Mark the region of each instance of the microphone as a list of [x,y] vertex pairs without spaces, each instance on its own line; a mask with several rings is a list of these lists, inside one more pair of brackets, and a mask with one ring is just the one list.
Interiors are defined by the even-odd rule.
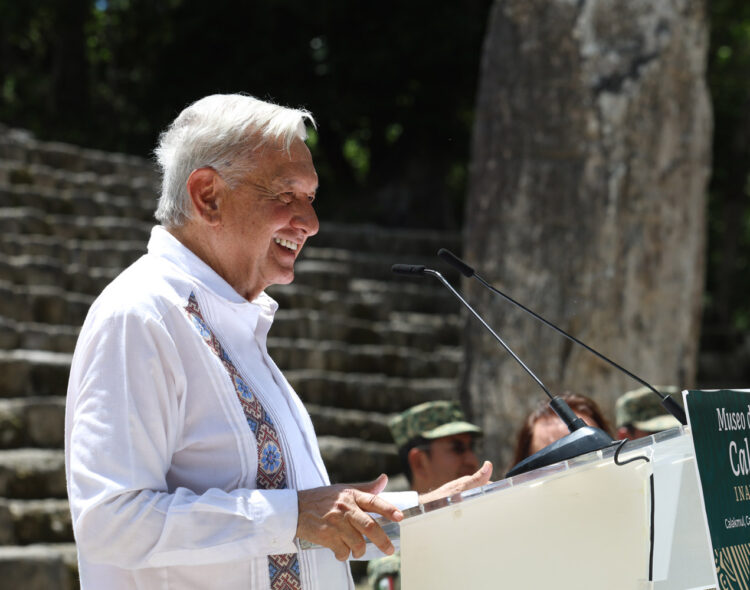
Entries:
[[442,248],[438,251],[438,256],[455,268],[466,277],[473,277],[492,292],[500,296],[575,343],[581,346],[599,358],[649,389],[661,398],[661,404],[667,412],[677,419],[683,425],[687,425],[687,419],[683,409],[670,395],[664,395],[647,382],[555,325],[491,285],[462,260],[446,249]]
[[568,428],[571,433],[525,459],[508,472],[507,476],[517,475],[524,472],[575,457],[583,454],[601,449],[613,443],[612,438],[602,430],[588,425],[574,413],[562,398],[552,395],[544,384],[487,323],[481,316],[450,284],[438,271],[419,265],[395,264],[391,270],[397,274],[423,276],[429,275],[438,279],[482,324],[525,371],[542,389],[550,399],[550,406]]
[[410,275],[414,274],[418,275],[422,275],[426,269],[424,265],[395,264],[394,264],[391,269],[393,273],[399,274]]

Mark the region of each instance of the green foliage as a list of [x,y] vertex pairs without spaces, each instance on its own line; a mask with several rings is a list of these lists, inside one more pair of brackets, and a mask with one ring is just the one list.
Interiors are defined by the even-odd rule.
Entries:
[[[454,170],[466,167],[472,113],[482,39],[490,0],[470,0],[457,4],[413,0],[409,2],[352,3],[341,0],[313,3],[297,0],[246,2],[183,0],[34,0],[27,2],[0,0],[3,40],[0,121],[33,130],[39,137],[77,142],[93,147],[149,155],[160,131],[186,105],[205,94],[240,91],[312,111],[320,125],[312,147],[321,179],[320,208],[325,217],[405,225],[454,226],[460,217],[465,177]],[[56,70],[62,37],[77,38],[78,49],[64,54],[76,64],[67,68],[79,72],[76,92],[70,91],[70,73]],[[75,5],[77,18],[63,18],[62,11]]]
[[708,62],[708,78],[714,110],[713,174],[710,187],[709,206],[709,242],[705,325],[706,337],[734,332],[739,338],[750,329],[750,302],[746,295],[750,289],[750,4],[741,0],[713,0],[709,3],[711,22],[711,44]]
[[[319,209],[323,218],[411,226],[460,228],[479,61],[490,0],[466,0],[460,3],[410,2],[353,3],[341,0],[312,3],[301,0],[270,0],[259,2],[177,0],[0,0],[0,122],[33,130],[39,137],[149,156],[159,133],[186,104],[209,93],[241,91],[313,111],[320,126],[309,137],[321,180]],[[705,332],[750,329],[750,215],[750,4],[743,0],[712,0],[709,4],[712,32],[708,76],[715,115],[714,170],[710,189],[708,266]]]

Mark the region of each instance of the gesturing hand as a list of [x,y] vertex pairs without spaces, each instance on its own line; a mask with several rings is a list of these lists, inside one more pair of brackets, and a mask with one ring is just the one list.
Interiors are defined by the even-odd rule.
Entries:
[[422,505],[432,501],[481,486],[486,485],[489,481],[493,467],[490,461],[485,461],[481,467],[474,474],[458,478],[447,483],[436,489],[424,494],[420,494],[419,500]]
[[367,512],[376,513],[397,522],[403,519],[403,514],[395,507],[377,496],[384,488],[387,482],[387,476],[383,474],[375,480],[366,484],[346,485],[341,484],[298,491],[298,502],[299,512],[296,536],[329,548],[333,551],[337,559],[343,561],[349,558],[350,551],[353,557],[361,557],[365,551],[365,535],[382,551],[387,554],[393,553],[394,549],[387,535]]

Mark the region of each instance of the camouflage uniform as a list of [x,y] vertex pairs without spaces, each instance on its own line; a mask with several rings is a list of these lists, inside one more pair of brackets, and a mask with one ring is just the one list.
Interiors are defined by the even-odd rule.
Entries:
[[[470,433],[476,436],[482,436],[481,428],[466,421],[464,414],[457,403],[448,401],[435,401],[421,404],[413,407],[398,415],[389,421],[389,427],[395,443],[400,449],[417,437],[433,440],[457,434]],[[369,585],[372,590],[400,590],[400,553],[397,552],[390,556],[370,561],[367,568]]]
[[464,414],[456,402],[446,401],[434,401],[420,404],[409,409],[391,419],[388,424],[397,447],[401,448],[413,439],[420,436],[429,440],[465,433],[482,434],[481,428],[466,421]]
[[[618,398],[615,405],[616,428],[631,426],[645,432],[654,433],[681,425],[677,419],[667,413],[660,403],[660,399],[650,388],[643,387],[627,392]],[[676,386],[656,386],[657,390],[666,395],[680,392]]]

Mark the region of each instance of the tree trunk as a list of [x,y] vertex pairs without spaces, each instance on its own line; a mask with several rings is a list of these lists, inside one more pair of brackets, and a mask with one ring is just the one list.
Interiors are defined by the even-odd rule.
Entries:
[[[711,111],[705,80],[708,28],[703,0],[580,0],[498,0],[493,7],[484,48],[467,204],[464,257],[489,282],[651,383],[692,386],[695,374],[704,271],[706,188],[710,170]],[[615,397],[640,385],[468,279],[464,284],[467,296],[553,393],[569,390],[593,397],[612,418]],[[527,411],[545,396],[541,390],[476,321],[468,317],[465,334],[465,366],[461,394],[470,413],[486,430],[485,451],[499,472],[507,466],[516,434]]]

